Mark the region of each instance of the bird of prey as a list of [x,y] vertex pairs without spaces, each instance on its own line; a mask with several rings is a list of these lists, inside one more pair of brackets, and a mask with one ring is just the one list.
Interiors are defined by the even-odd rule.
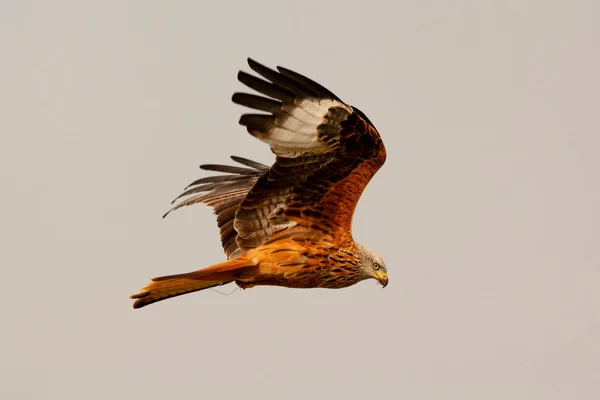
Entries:
[[238,80],[260,94],[235,93],[231,99],[235,103],[264,113],[243,114],[239,122],[253,136],[269,145],[276,158],[271,167],[244,158],[232,156],[232,160],[244,166],[202,165],[202,169],[226,174],[201,178],[190,184],[176,200],[181,201],[168,212],[196,203],[203,203],[213,208],[216,215],[222,243],[227,261],[192,272],[155,278],[138,293],[131,296],[135,301],[133,307],[138,308],[165,299],[234,282],[243,289],[259,285],[273,285],[291,288],[344,288],[370,278],[377,280],[384,288],[388,282],[387,269],[382,259],[376,252],[355,242],[352,235],[352,217],[363,190],[385,161],[386,151],[378,131],[361,110],[345,103],[329,90],[309,78],[282,67],[273,70],[248,58],[249,67],[261,77],[239,71]]

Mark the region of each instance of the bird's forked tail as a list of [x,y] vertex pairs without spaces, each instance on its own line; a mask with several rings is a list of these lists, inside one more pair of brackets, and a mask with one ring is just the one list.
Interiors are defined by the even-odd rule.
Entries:
[[246,269],[254,267],[252,262],[239,256],[238,258],[208,267],[197,271],[181,274],[152,278],[150,283],[145,286],[140,292],[131,296],[132,299],[136,299],[133,305],[135,309],[166,299],[205,289],[222,285],[232,282],[236,279],[236,275],[242,272]]

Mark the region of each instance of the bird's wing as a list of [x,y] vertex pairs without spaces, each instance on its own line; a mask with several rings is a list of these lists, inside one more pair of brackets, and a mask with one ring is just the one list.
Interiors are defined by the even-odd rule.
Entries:
[[216,215],[223,248],[228,259],[234,258],[239,252],[236,240],[237,232],[233,227],[235,213],[242,201],[261,175],[265,173],[270,167],[241,157],[231,156],[232,160],[246,166],[247,168],[234,166],[206,164],[199,167],[205,170],[227,173],[224,175],[211,176],[199,179],[190,184],[183,193],[173,201],[182,200],[164,215],[181,207],[197,203],[203,203],[213,208]]
[[238,73],[238,80],[265,96],[242,93],[235,93],[232,99],[235,103],[265,112],[264,114],[244,114],[239,123],[246,126],[249,133],[268,144],[277,157],[273,166],[259,178],[236,210],[233,226],[238,233],[236,240],[241,251],[259,246],[278,232],[296,225],[301,225],[309,229],[322,231],[341,241],[350,240],[352,216],[359,198],[368,182],[385,161],[386,154],[384,145],[376,129],[362,112],[346,104],[330,91],[317,83],[297,73],[281,67],[276,72],[250,59],[249,66],[265,79],[261,79],[243,72]]

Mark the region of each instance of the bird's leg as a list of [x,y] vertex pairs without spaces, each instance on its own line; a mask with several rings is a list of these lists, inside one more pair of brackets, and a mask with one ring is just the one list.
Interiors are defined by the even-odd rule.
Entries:
[[238,286],[239,288],[244,289],[250,288],[254,286],[254,284],[248,282],[244,282],[239,280],[236,280],[235,282]]

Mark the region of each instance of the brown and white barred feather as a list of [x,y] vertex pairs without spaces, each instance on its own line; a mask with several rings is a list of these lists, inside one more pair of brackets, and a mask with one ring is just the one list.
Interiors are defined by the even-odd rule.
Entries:
[[246,126],[249,133],[268,144],[276,155],[287,158],[331,153],[337,148],[339,141],[340,124],[353,112],[352,108],[344,103],[332,93],[320,85],[292,71],[279,67],[279,72],[274,71],[249,59],[249,66],[269,82],[240,71],[238,75],[240,81],[258,92],[271,98],[245,93],[235,93],[231,99],[234,103],[270,113],[268,114],[246,114],[241,117],[240,124]]

